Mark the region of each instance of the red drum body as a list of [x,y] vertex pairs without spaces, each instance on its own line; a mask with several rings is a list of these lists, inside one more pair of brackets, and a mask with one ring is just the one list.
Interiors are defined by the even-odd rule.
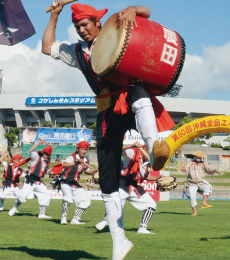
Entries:
[[112,83],[121,87],[126,87],[136,81],[142,81],[142,83],[150,95],[162,95],[167,93],[173,86],[176,82],[179,76],[183,66],[185,57],[185,45],[183,40],[179,34],[151,20],[138,16],[136,18],[138,27],[134,26],[133,30],[124,28],[124,22],[119,26],[117,23],[118,14],[114,14],[108,19],[98,35],[93,51],[92,58],[92,68],[96,74],[105,78]]

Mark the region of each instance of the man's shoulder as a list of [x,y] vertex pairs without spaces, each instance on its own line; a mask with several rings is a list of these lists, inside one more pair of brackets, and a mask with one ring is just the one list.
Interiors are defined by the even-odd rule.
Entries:
[[28,155],[33,156],[38,156],[38,152],[37,151],[33,151],[28,153],[30,154]]
[[4,161],[3,160],[2,164],[5,168],[6,167],[11,164],[7,163],[9,162]]

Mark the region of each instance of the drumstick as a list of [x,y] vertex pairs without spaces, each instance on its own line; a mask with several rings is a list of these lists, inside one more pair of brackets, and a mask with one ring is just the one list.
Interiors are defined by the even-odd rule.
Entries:
[[82,161],[78,158],[77,157],[77,161],[81,163],[91,169],[93,169],[90,165],[84,162],[80,162]]
[[135,144],[137,150],[138,148],[147,159],[147,160],[151,161],[150,160],[149,154],[141,147],[137,147]]
[[148,160],[150,161],[150,159],[149,155],[144,149],[140,147],[141,148],[138,148],[147,159]]
[[48,143],[46,142],[41,138],[38,138],[38,139],[48,146],[52,148],[52,149],[55,148]]
[[175,165],[174,166],[180,174],[184,175],[184,174],[180,169],[172,160],[171,158],[170,160],[171,164]]
[[[72,2],[76,1],[78,0],[64,0],[61,2],[62,6],[63,6]],[[53,6],[49,6],[51,7],[47,7],[45,10],[47,13],[55,9],[57,7]]]

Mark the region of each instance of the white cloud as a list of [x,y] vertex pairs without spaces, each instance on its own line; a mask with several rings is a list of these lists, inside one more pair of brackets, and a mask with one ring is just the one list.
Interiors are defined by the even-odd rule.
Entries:
[[74,43],[78,41],[78,40],[82,40],[80,36],[76,33],[76,30],[73,24],[72,25],[68,27],[67,31],[69,36],[69,42]]
[[[82,73],[76,69],[70,67],[60,61],[53,60],[52,58],[41,53],[41,41],[39,41],[35,50],[33,50],[21,43],[11,47],[0,45],[0,66],[3,70],[4,82],[4,89],[5,93],[64,93],[62,92],[71,93],[79,92],[88,93],[91,91]],[[230,43],[217,47],[214,46],[204,47],[202,57],[186,54],[186,59],[184,67],[177,83],[183,85],[180,97],[186,98],[209,99],[215,94],[215,99],[219,99],[215,92],[222,92],[230,96],[230,75],[229,71],[230,65]],[[68,42],[76,42],[79,38],[75,32],[75,28],[72,24],[68,29],[69,38]]]
[[41,40],[33,51],[22,43],[20,43],[14,46],[8,46],[0,45],[0,51],[1,55],[0,60],[0,66],[3,70],[4,82],[4,93],[8,94],[17,93],[64,93],[62,92],[71,93],[80,92],[89,93],[91,91],[81,71],[79,71],[68,66],[60,61],[53,60],[52,58],[41,53]]
[[205,47],[203,51],[203,57],[194,56],[187,54],[186,57],[185,64],[180,77],[177,83],[183,85],[183,88],[181,92],[180,97],[186,98],[190,98],[205,99],[208,97],[212,97],[212,93],[220,92],[222,91],[230,93],[230,72],[229,74],[230,66],[230,41],[228,44],[217,47],[213,46]]

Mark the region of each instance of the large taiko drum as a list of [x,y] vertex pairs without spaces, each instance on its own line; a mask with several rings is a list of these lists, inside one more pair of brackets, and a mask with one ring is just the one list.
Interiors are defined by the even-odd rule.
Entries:
[[106,22],[102,28],[97,38],[92,55],[92,66],[93,70],[96,74],[105,78],[116,85],[122,87],[126,87],[135,81],[140,80],[144,86],[151,95],[162,95],[166,93],[173,87],[177,80],[183,67],[185,56],[185,45],[183,40],[177,32],[173,31],[168,28],[148,19],[136,15],[138,27],[125,29],[125,23],[117,24],[118,14],[113,14]]

